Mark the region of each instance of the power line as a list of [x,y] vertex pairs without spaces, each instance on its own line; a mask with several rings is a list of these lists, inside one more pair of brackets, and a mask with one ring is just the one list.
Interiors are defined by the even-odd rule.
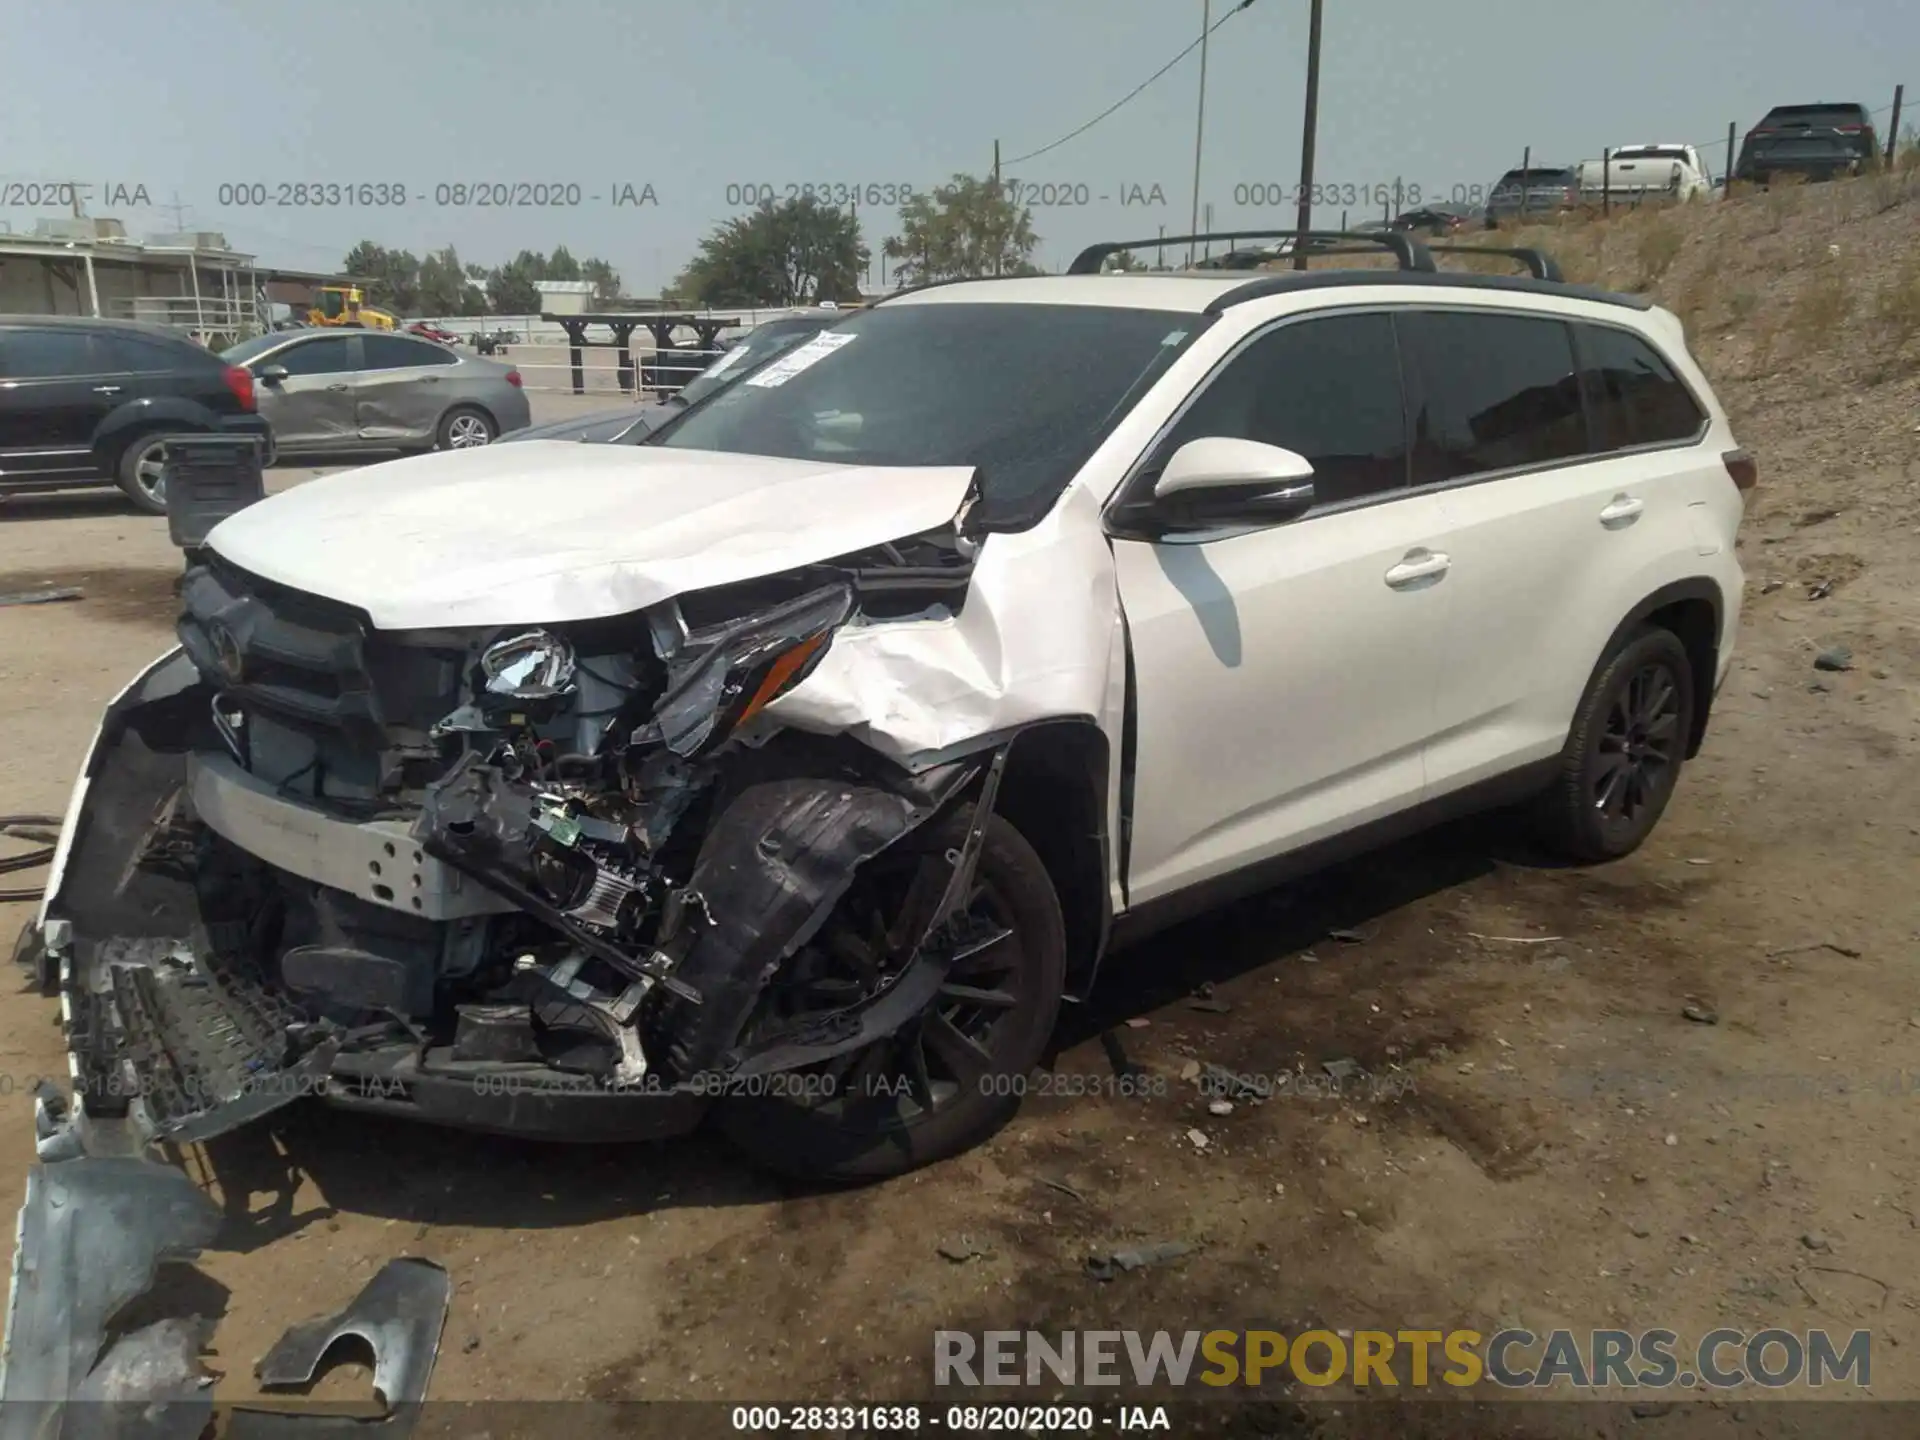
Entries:
[[1037,157],[1057,148],[1082,134],[1118,110],[1171,70],[1202,44],[1204,39],[1252,4],[1254,0],[1241,0],[1234,8],[1211,25],[1202,37],[1192,42],[1147,79],[1110,107],[1059,139],[1034,151],[1004,162],[1009,165],[1019,164]]

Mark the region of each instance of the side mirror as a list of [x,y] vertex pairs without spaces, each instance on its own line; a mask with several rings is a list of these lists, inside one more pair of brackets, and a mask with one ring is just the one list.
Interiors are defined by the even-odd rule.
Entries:
[[276,384],[289,378],[289,373],[285,366],[277,364],[270,364],[261,368],[257,373],[257,378],[266,384]]
[[1154,512],[1172,529],[1192,529],[1237,524],[1281,524],[1300,518],[1311,509],[1315,499],[1312,464],[1296,452],[1259,442],[1229,437],[1203,437],[1184,444],[1170,459],[1154,486]]

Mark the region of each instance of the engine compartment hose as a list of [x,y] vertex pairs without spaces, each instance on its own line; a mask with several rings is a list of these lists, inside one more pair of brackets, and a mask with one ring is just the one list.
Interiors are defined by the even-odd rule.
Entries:
[[[10,874],[51,864],[56,851],[61,821],[59,817],[44,815],[0,815],[0,837],[30,842],[40,847],[22,853],[0,857],[0,874]],[[0,902],[35,901],[43,897],[44,887],[0,890]]]

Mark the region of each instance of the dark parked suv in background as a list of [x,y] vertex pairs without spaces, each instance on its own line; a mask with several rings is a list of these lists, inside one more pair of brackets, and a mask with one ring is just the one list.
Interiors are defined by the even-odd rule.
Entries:
[[252,376],[189,340],[157,327],[91,318],[0,315],[0,496],[116,483],[146,513],[166,513],[160,456],[165,439],[178,434],[220,432],[258,435],[270,447],[270,426],[256,411]]
[[1871,168],[1879,155],[1878,140],[1868,111],[1860,104],[1824,103],[1774,107],[1745,138],[1734,172],[1735,180],[1764,184],[1774,176],[1796,174],[1811,180],[1825,180]]

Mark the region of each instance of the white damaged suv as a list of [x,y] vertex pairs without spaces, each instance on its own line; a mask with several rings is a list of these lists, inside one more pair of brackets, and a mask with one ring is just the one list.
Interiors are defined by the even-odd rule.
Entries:
[[1525,799],[1569,855],[1599,861],[1637,847],[1666,806],[1729,665],[1743,583],[1734,548],[1753,469],[1667,311],[1560,281],[1546,256],[1515,251],[1530,277],[1442,273],[1417,239],[1375,235],[1401,268],[1103,276],[1098,246],[1065,275],[942,284],[888,297],[628,447],[536,442],[380,464],[305,484],[231,516],[189,560],[176,649],[112,703],[73,798],[39,924],[44,982],[62,989],[83,1125],[184,1140],[220,1133],[298,1097],[504,1133],[583,1139],[668,1137],[713,1119],[763,1165],[837,1179],[891,1174],[977,1143],[1009,1115],[1066,998],[1086,993],[1105,953],[1192,912],[1456,811]]

